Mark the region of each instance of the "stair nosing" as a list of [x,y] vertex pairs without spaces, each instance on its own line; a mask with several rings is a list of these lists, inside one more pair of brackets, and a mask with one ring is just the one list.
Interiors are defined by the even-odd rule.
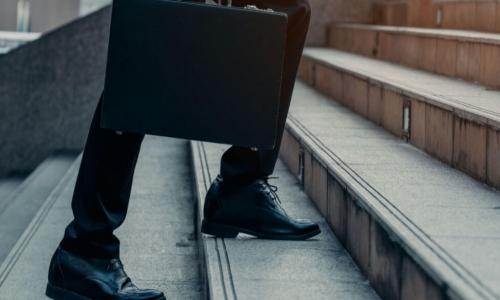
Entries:
[[410,34],[416,36],[435,38],[439,38],[464,42],[470,42],[496,45],[500,45],[500,34],[494,33],[488,33],[476,31],[460,30],[454,29],[432,28],[409,27],[403,26],[380,25],[366,24],[344,23],[333,23],[332,27],[364,30],[371,31],[378,31],[396,34]]

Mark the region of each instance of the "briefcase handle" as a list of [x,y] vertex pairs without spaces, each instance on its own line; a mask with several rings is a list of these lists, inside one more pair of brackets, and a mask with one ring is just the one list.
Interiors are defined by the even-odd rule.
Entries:
[[[248,4],[243,8],[257,10],[262,10],[272,12],[275,10],[269,8],[267,9],[260,9],[255,5]],[[215,2],[215,0],[206,0],[205,2],[208,3],[212,3],[221,6],[223,6],[222,0],[216,0],[218,2]],[[231,7],[232,5],[232,0],[227,0],[227,5],[225,6]]]
[[[205,0],[205,3],[209,3],[218,5],[222,6],[223,5],[222,0]],[[230,7],[232,6],[232,0],[227,0],[227,6]]]

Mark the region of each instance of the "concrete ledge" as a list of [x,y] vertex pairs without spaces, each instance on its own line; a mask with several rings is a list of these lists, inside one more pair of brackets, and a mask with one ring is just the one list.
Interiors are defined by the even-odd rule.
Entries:
[[305,50],[299,72],[299,77],[323,93],[359,114],[380,125],[393,134],[409,142],[444,162],[461,170],[473,177],[500,189],[500,180],[495,168],[496,157],[500,157],[500,149],[495,138],[500,130],[500,92],[487,90],[479,86],[430,74],[343,52],[321,48],[311,48]]
[[500,34],[455,30],[386,26],[351,24],[335,24],[330,27],[329,38],[329,46],[334,48],[407,66],[446,76],[458,78],[472,82],[477,82],[492,88],[500,89],[500,80],[498,75],[500,71]]
[[[303,85],[298,84],[289,117],[283,143],[282,157],[287,164],[297,161],[291,152],[298,147],[287,149],[286,145],[299,143],[301,150],[294,154],[299,157],[304,156],[302,168],[304,174],[314,173],[314,165],[307,163],[308,157],[327,172],[327,200],[325,216],[340,240],[344,244],[379,294],[385,299],[498,299],[500,293],[494,280],[488,280],[500,275],[496,273],[497,260],[491,260],[475,251],[483,252],[496,251],[494,247],[471,250],[470,245],[477,243],[476,237],[488,235],[488,227],[497,220],[494,216],[468,233],[461,229],[468,226],[464,218],[456,218],[456,208],[466,205],[471,219],[474,209],[492,209],[491,205],[500,203],[500,196],[486,187],[419,152],[378,129],[373,125]],[[323,207],[324,196],[310,191],[310,196],[319,208]],[[461,244],[449,245],[445,236],[462,236]],[[304,187],[307,192],[314,183],[305,176]],[[473,198],[463,195],[464,190],[470,191]],[[437,219],[430,223],[429,215],[435,215]],[[469,260],[471,256],[479,258],[473,262]],[[467,199],[467,204],[458,198]],[[487,270],[477,265],[488,266]],[[458,248],[469,249],[463,252]]]

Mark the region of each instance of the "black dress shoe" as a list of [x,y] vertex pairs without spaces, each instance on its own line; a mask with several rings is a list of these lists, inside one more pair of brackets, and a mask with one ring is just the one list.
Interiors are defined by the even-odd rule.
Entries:
[[74,255],[59,247],[54,254],[50,263],[46,293],[49,298],[59,300],[119,300],[164,300],[166,299],[163,293],[159,291],[147,289],[140,289],[135,286],[125,272],[122,264],[119,259],[104,259],[86,258]]
[[212,184],[206,196],[204,207],[204,217],[201,232],[219,237],[234,238],[240,233],[250,234],[259,238],[285,240],[304,240],[313,237],[321,232],[318,225],[310,221],[293,219],[289,217],[281,206],[279,199],[276,193],[277,187],[269,184],[267,178],[249,181],[226,181],[219,175]]

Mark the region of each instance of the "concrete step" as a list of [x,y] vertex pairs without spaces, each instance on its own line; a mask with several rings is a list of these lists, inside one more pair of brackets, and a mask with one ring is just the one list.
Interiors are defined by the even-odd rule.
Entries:
[[476,82],[491,88],[500,89],[500,34],[487,33],[457,30],[419,28],[354,24],[332,24],[329,33],[329,46],[336,49],[375,58],[450,77],[457,78],[472,82]]
[[497,0],[399,0],[395,1],[380,1],[376,3],[374,11],[374,20],[376,24],[384,25],[405,26],[411,26],[458,29],[486,32],[500,32],[500,21],[498,14],[500,6]]
[[[298,181],[280,161],[274,174],[280,177],[272,184],[278,185],[283,207],[293,216],[312,219],[320,223],[323,232],[316,238],[306,241],[274,241],[254,239],[247,236],[234,239],[216,238],[204,235],[200,236],[200,245],[203,249],[205,266],[204,275],[208,289],[208,299],[238,299],[242,300],[259,299],[379,299],[332,232],[325,220],[304,193]],[[198,221],[202,218],[201,213],[206,192],[211,182],[218,173],[220,157],[227,147],[209,143],[191,142],[195,184],[199,210]]]
[[[126,270],[134,281],[142,287],[158,288],[165,291],[169,299],[201,299],[203,292],[200,279],[197,242],[194,222],[195,206],[191,189],[188,146],[187,142],[148,136],[144,141],[142,150],[137,164],[128,215],[124,224],[118,229],[117,234],[121,241],[121,254]],[[66,225],[71,219],[71,199],[80,160],[76,160],[62,180],[46,200],[0,268],[0,299],[45,299],[44,294],[50,257],[61,239]]]
[[3,209],[2,208],[6,207],[8,203],[8,200],[13,192],[19,187],[24,180],[26,176],[8,176],[8,177],[0,179],[0,213]]
[[400,138],[404,139],[435,157],[452,166],[463,171],[481,181],[500,189],[500,92],[486,89],[480,86],[396,65],[365,57],[326,48],[311,48],[305,49],[298,76],[317,89],[361,115],[381,126]]
[[408,5],[407,1],[403,0],[404,1],[379,1],[375,2],[373,8],[374,22],[381,25],[402,26],[408,25]]
[[49,157],[38,166],[16,189],[10,196],[0,203],[0,245],[0,263],[5,259],[10,251],[45,201],[66,173],[69,167],[77,155],[71,154],[58,154]]
[[281,150],[281,157],[297,177],[301,178],[305,189],[329,223],[338,238],[342,242],[383,299],[500,299],[500,257],[500,193],[454,169],[390,134],[376,125],[304,84],[299,82],[296,86]]

